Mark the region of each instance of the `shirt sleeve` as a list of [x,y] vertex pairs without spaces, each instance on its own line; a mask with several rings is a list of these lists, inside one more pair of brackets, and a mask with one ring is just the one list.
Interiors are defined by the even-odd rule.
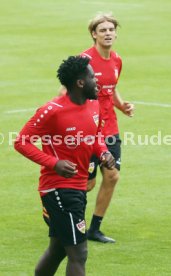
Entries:
[[16,150],[27,158],[34,162],[38,164],[46,167],[52,170],[59,159],[58,157],[49,153],[49,154],[45,153],[42,149],[41,151],[37,146],[35,146],[36,141],[40,138],[41,140],[46,138],[50,141],[51,134],[53,127],[54,115],[53,108],[50,104],[39,109],[38,109],[34,116],[25,124],[22,130],[21,130],[14,143],[14,147]]
[[119,56],[119,78],[122,70],[122,60]]
[[[117,82],[118,84],[118,81],[120,77],[122,69],[122,61],[121,57],[117,55],[117,63],[118,71],[117,75],[118,74],[117,78]],[[116,88],[116,86],[114,89],[115,92]],[[117,87],[117,83],[116,85]]]

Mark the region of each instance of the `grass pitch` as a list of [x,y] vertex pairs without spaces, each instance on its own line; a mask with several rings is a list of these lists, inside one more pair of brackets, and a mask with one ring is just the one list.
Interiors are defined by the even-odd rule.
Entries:
[[[33,110],[57,94],[59,84],[56,79],[56,70],[61,61],[69,55],[74,55],[91,46],[92,42],[87,30],[88,20],[98,11],[113,11],[122,26],[118,31],[118,39],[115,45],[115,50],[123,57],[123,70],[118,88],[123,98],[131,101],[148,103],[171,104],[170,86],[171,62],[170,56],[171,34],[171,27],[170,18],[171,4],[169,0],[159,1],[133,1],[127,0],[118,2],[108,1],[79,1],[65,2],[60,0],[38,1],[14,0],[1,3],[0,15],[1,15],[0,51],[1,61],[0,99],[1,107],[0,123],[1,127],[0,144],[1,155],[0,164],[1,172],[0,177],[1,191],[0,210],[1,222],[0,235],[1,239],[0,262],[0,276],[33,276],[34,267],[48,242],[46,225],[42,222],[39,196],[37,192],[37,185],[40,168],[15,152],[9,142],[15,135],[9,136],[9,132],[17,132],[34,112]],[[134,144],[128,141],[127,146],[123,140],[121,178],[103,223],[102,230],[108,235],[116,239],[118,243],[106,245],[89,242],[89,256],[87,264],[87,276],[132,276],[171,275],[171,207],[170,169],[171,165],[169,137],[166,144],[166,135],[171,135],[170,126],[171,106],[136,104],[135,118],[130,119],[118,113],[121,135],[123,139],[130,131],[134,136]],[[87,218],[87,224],[89,224],[99,186],[88,195]],[[61,264],[58,275],[65,275],[65,264]],[[155,141],[156,145],[146,142],[152,135],[156,135]],[[144,145],[137,144],[140,138]],[[161,143],[157,144],[159,139],[161,135]],[[98,178],[99,183],[101,177],[99,173]]]

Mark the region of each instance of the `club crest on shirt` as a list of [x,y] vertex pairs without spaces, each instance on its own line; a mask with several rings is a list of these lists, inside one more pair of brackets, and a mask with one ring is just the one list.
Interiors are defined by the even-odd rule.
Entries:
[[114,69],[114,71],[116,79],[118,79],[119,73],[118,74],[118,69]]
[[82,220],[82,221],[76,224],[77,228],[81,233],[85,234],[86,229],[86,225],[85,220]]
[[95,167],[95,163],[93,162],[89,163],[89,165],[88,171],[91,175],[93,172]]
[[93,119],[96,125],[98,126],[99,122],[99,115],[97,114],[95,115],[93,115]]

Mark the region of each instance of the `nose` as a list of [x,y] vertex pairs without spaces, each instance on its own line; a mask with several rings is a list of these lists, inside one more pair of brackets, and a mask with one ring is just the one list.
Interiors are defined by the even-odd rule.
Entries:
[[106,33],[108,36],[111,32],[110,29],[106,29]]

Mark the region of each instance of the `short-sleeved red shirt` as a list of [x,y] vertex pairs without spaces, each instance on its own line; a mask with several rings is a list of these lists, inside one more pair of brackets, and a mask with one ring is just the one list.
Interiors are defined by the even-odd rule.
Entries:
[[104,136],[109,136],[114,135],[119,133],[117,118],[116,114],[114,110],[114,105],[113,94],[119,78],[121,72],[122,66],[122,61],[120,57],[115,52],[111,51],[109,59],[106,59],[100,56],[100,55],[94,46],[85,51],[80,55],[85,56],[86,56],[90,58],[90,63],[95,73],[95,77],[97,78],[97,83],[99,88],[98,99],[100,104],[100,108],[102,113],[102,118],[105,122],[104,126],[103,131]]

